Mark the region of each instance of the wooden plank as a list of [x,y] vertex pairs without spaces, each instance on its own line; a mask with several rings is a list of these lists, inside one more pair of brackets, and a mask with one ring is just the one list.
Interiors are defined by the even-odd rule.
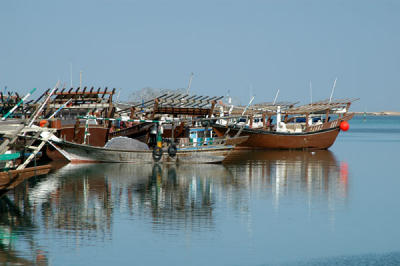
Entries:
[[41,166],[33,167],[26,168],[22,170],[11,170],[7,172],[0,172],[0,190],[8,190],[14,188],[24,181],[24,180],[28,179],[32,177],[46,174],[50,171],[51,167],[50,165],[45,165]]
[[107,93],[108,88],[106,86],[105,89],[102,94],[103,94],[101,98],[104,99],[105,95],[109,93]]

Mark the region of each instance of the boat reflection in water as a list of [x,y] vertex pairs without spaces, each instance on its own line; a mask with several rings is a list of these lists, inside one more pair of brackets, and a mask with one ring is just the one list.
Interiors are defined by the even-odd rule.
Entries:
[[110,230],[114,209],[122,210],[133,216],[151,216],[155,224],[174,223],[179,227],[182,223],[187,224],[202,221],[209,225],[213,224],[212,215],[214,209],[227,203],[232,206],[246,205],[251,197],[271,197],[275,206],[278,207],[280,199],[287,197],[289,201],[294,197],[298,199],[306,198],[308,202],[315,200],[319,203],[334,201],[343,201],[347,198],[348,188],[348,172],[346,164],[337,162],[332,152],[324,150],[311,152],[305,151],[240,151],[232,155],[225,165],[208,164],[204,165],[128,164],[92,164],[68,165],[49,175],[30,187],[26,186],[27,193],[34,216],[42,214],[45,225],[67,230],[99,230],[106,235]]
[[280,199],[286,197],[290,200],[294,197],[298,200],[305,197],[308,204],[313,203],[314,199],[316,204],[320,203],[345,202],[348,192],[348,166],[346,162],[338,162],[332,152],[328,150],[308,151],[294,150],[290,151],[286,150],[250,151],[243,150],[237,152],[228,158],[227,162],[230,170],[235,176],[244,176],[248,183],[247,185],[253,191],[258,191],[262,193],[266,193],[265,186],[270,186],[272,195],[274,200],[274,204],[278,209]]
[[[35,232],[37,228],[32,219],[29,212],[26,212],[15,204],[8,196],[3,195],[0,199],[0,265],[48,265],[47,252],[44,251],[41,246],[37,245],[37,241],[35,239]],[[21,245],[25,245],[25,249],[22,250],[15,247]]]
[[174,229],[178,230],[195,228],[202,229],[213,227],[213,220],[212,215],[216,201],[215,197],[214,186],[219,186],[221,181],[231,178],[231,174],[224,166],[216,164],[194,165],[182,164],[184,165],[143,165],[139,167],[130,165],[122,165],[118,166],[118,176],[115,171],[109,170],[115,167],[109,168],[105,172],[108,180],[112,180],[117,176],[118,180],[118,184],[116,187],[120,195],[126,194],[130,213],[144,218],[151,217],[153,224],[153,228],[162,230],[166,226],[170,229]]
[[[205,165],[131,164],[93,164],[67,165],[41,179],[33,179],[10,192],[3,198],[28,218],[28,223],[19,228],[20,232],[28,231],[30,236],[39,234],[41,239],[51,239],[46,243],[39,243],[45,247],[58,244],[74,247],[78,245],[90,245],[94,241],[111,241],[114,224],[123,221],[139,221],[146,225],[151,224],[151,230],[163,232],[208,230],[222,226],[223,217],[234,211],[235,216],[249,217],[253,215],[252,200],[262,200],[262,206],[273,209],[282,208],[282,202],[304,206],[317,205],[328,209],[346,202],[348,190],[348,170],[344,163],[340,164],[331,151],[238,151],[233,154],[224,165],[209,164]],[[2,218],[0,226],[10,226]],[[5,251],[3,243],[0,250]],[[31,228],[41,229],[36,231]]]

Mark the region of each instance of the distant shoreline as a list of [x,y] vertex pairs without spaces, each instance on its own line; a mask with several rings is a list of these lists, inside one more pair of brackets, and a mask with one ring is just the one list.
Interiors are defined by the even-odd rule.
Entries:
[[363,114],[370,116],[400,116],[400,112],[390,111],[382,111],[380,112],[352,112],[356,115],[365,115]]

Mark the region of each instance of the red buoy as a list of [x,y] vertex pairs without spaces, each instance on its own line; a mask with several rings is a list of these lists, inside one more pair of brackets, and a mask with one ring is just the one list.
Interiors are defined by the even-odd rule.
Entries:
[[347,131],[349,128],[349,123],[346,121],[342,121],[340,124],[340,129],[344,131]]

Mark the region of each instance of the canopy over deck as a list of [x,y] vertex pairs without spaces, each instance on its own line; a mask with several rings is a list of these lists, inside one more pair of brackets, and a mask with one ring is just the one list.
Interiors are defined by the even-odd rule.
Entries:
[[282,113],[287,114],[320,114],[324,114],[328,111],[331,113],[347,113],[352,102],[353,102],[359,99],[357,98],[345,98],[343,99],[338,99],[328,100],[330,99],[320,101],[313,103],[296,107],[293,107],[283,111]]
[[274,103],[270,102],[259,103],[247,107],[243,106],[233,106],[231,113],[233,115],[258,116],[256,115],[276,115],[279,106],[281,114],[294,115],[319,114],[325,114],[329,109],[329,113],[347,113],[352,102],[358,100],[358,98],[345,98],[343,99],[334,99],[330,100],[328,99],[300,106],[294,106],[300,102],[278,102]]
[[109,90],[106,86],[104,89],[91,87],[90,89],[87,87],[82,88],[78,87],[69,89],[65,88],[52,90],[48,89],[34,102],[37,103],[42,100],[45,101],[50,96],[49,101],[44,105],[43,114],[46,118],[52,113],[58,109],[62,109],[59,114],[63,114],[67,111],[70,114],[75,113],[80,114],[81,112],[85,113],[89,110],[105,111],[103,117],[108,117],[112,115],[113,105],[112,97],[115,93],[116,89],[114,88]]
[[[71,87],[68,91],[66,88],[56,89],[52,94],[48,104],[48,108],[58,108],[65,103],[71,100],[68,106],[64,107],[67,109],[86,108],[94,108],[98,107],[101,108],[108,107],[112,102],[112,97],[115,93],[115,88],[109,91],[107,87],[104,89],[98,88],[97,90],[92,87],[89,90],[86,86],[82,89],[79,87],[75,89]],[[50,92],[49,88],[44,94],[47,96]],[[108,95],[108,97],[104,96]]]
[[130,116],[134,118],[135,113],[139,112],[146,116],[153,116],[157,114],[184,115],[191,115],[198,116],[211,115],[218,100],[222,99],[224,96],[213,96],[215,97],[183,94],[178,93],[176,94],[164,94],[150,100],[132,105],[130,108],[125,108],[117,112],[121,113],[121,114],[130,112]]
[[244,115],[255,115],[265,113],[276,113],[278,106],[280,106],[281,110],[285,110],[290,108],[300,102],[275,102],[277,103],[269,102],[263,102],[265,103],[260,103],[249,106],[249,107],[241,106],[234,107],[231,114],[234,115],[242,115],[243,111],[246,109],[246,113],[245,111]]

